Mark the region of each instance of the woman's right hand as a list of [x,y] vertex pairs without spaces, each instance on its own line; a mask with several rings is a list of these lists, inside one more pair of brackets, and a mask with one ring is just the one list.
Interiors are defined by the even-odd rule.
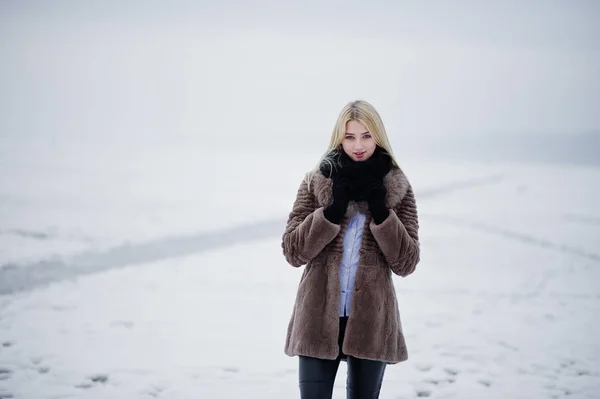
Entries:
[[350,199],[349,187],[350,187],[348,179],[344,176],[334,175],[333,180],[332,195],[333,193],[333,203],[324,210],[324,215],[326,219],[333,223],[338,224],[340,223],[346,212]]

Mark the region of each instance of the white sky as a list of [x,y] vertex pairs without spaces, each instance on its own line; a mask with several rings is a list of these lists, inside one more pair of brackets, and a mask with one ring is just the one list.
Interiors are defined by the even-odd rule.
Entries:
[[71,140],[112,140],[116,143],[190,141],[198,145],[236,142],[244,146],[265,148],[293,145],[324,149],[341,106],[358,97],[372,102],[381,113],[394,145],[401,140],[429,142],[448,137],[493,135],[526,136],[563,135],[600,130],[600,6],[594,1],[400,2],[303,2],[291,5],[276,1],[200,2],[86,2],[28,2],[6,1],[0,5],[0,132],[3,142],[32,138],[41,145]]

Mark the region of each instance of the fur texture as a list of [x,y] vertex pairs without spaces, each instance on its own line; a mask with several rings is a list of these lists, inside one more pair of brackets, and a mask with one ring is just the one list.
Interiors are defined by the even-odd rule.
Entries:
[[296,267],[307,265],[301,278],[286,337],[285,352],[288,356],[302,355],[334,360],[339,354],[338,342],[339,328],[339,265],[343,249],[343,237],[349,218],[359,209],[366,214],[366,219],[350,315],[347,324],[342,351],[347,355],[395,364],[406,360],[408,355],[391,273],[405,277],[413,272],[420,259],[417,210],[413,190],[401,169],[394,167],[383,178],[386,189],[386,204],[391,214],[379,225],[375,224],[365,201],[351,202],[340,225],[329,222],[323,215],[323,209],[332,203],[332,179],[317,170],[309,191],[305,180],[301,183],[282,238],[283,253],[288,263]]

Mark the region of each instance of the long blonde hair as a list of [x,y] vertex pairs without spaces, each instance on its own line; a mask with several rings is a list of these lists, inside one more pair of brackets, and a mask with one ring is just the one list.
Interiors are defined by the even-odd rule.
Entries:
[[323,163],[327,163],[330,167],[335,168],[336,166],[335,158],[339,151],[343,151],[341,144],[345,138],[347,122],[352,121],[357,121],[363,124],[367,129],[373,138],[376,144],[384,150],[391,158],[394,166],[399,167],[396,161],[383,123],[379,114],[371,104],[362,100],[358,100],[350,102],[344,106],[339,115],[334,127],[327,150],[321,157],[316,166],[306,174],[305,179],[309,187],[313,177]]

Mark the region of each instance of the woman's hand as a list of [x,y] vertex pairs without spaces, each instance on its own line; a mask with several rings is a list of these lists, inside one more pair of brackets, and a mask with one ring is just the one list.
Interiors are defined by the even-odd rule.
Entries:
[[333,203],[323,211],[326,219],[333,223],[338,224],[340,223],[346,212],[350,200],[349,195],[349,181],[345,176],[335,175],[333,178],[333,186],[332,190],[333,198]]
[[389,210],[386,205],[385,198],[386,200],[386,188],[383,182],[383,179],[378,179],[369,183],[366,189],[369,209],[376,224],[378,225],[384,222],[389,215]]

